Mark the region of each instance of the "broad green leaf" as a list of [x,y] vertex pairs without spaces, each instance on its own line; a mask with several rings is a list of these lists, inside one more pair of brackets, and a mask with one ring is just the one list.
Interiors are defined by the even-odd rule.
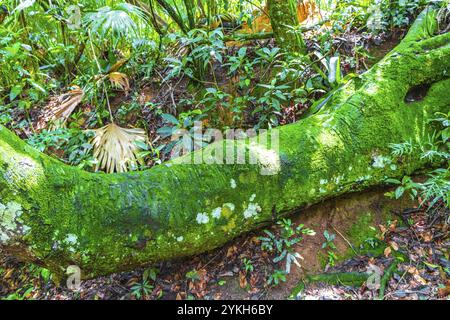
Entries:
[[15,85],[11,90],[9,96],[9,100],[12,101],[20,94],[22,93],[22,89],[23,89],[22,85]]
[[173,116],[174,115],[168,114],[162,114],[161,117],[167,122],[175,125],[179,125],[179,123],[178,119]]

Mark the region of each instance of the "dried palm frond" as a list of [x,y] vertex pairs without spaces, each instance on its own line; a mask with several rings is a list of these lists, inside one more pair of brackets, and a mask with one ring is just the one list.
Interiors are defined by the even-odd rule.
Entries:
[[48,127],[59,127],[63,126],[74,110],[78,104],[82,101],[84,94],[83,90],[79,86],[74,86],[74,89],[67,92],[59,96],[52,98],[47,106],[43,110],[38,120],[36,129],[41,130]]
[[139,161],[142,165],[143,161],[138,154],[141,150],[135,143],[138,142],[147,143],[147,137],[145,131],[141,129],[131,129],[123,128],[113,123],[111,123],[101,128],[94,130],[95,134],[93,140],[94,156],[98,162],[96,170],[101,169],[109,173],[118,172],[126,172],[130,166],[136,166]]
[[112,72],[108,74],[109,79],[112,85],[113,86],[122,90],[124,90],[127,94],[130,88],[128,77],[126,74],[118,72]]

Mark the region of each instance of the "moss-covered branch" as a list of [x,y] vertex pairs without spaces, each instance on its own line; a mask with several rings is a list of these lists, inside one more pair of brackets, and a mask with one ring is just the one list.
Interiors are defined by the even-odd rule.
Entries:
[[[408,140],[423,141],[433,130],[429,122],[437,111],[448,112],[450,108],[450,81],[447,76],[450,65],[450,33],[431,37],[427,31],[435,29],[435,23],[429,28],[424,26],[435,16],[430,12],[426,21],[424,12],[403,42],[368,72],[346,84],[332,96],[319,112],[295,124],[284,126],[279,129],[279,150],[269,150],[256,140],[247,143],[231,142],[232,146],[245,148],[246,153],[256,158],[258,164],[211,164],[189,165],[178,162],[170,162],[139,173],[117,174],[93,174],[70,167],[33,149],[0,125],[0,246],[3,252],[25,260],[39,263],[60,274],[69,265],[79,265],[85,277],[131,269],[151,262],[191,255],[215,248],[243,233],[270,222],[299,208],[350,192],[360,190],[382,183],[385,178],[398,178],[423,168],[424,162],[418,155],[396,161],[389,159],[389,143],[400,143]],[[430,88],[424,100],[409,103],[404,100],[411,88],[428,83]],[[207,157],[219,144],[214,144],[194,155]],[[268,135],[275,136],[275,130],[258,138],[263,140]]]

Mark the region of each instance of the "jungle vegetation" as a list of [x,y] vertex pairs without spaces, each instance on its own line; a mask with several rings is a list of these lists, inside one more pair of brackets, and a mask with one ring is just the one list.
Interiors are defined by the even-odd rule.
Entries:
[[[60,280],[69,265],[79,265],[85,278],[129,270],[158,261],[194,255],[218,247],[244,233],[275,222],[301,209],[339,196],[379,186],[391,186],[388,196],[397,199],[409,197],[428,207],[428,215],[445,212],[447,224],[450,201],[449,157],[450,129],[450,6],[448,1],[403,0],[132,0],[126,1],[8,0],[0,2],[0,246],[2,253],[44,266]],[[255,135],[231,141],[231,150],[243,148],[245,156],[256,159],[255,163],[223,164],[230,149],[218,156],[217,152],[226,143],[206,133],[213,129],[224,132],[232,129],[251,130]],[[288,249],[295,243],[287,241],[280,257],[296,264],[298,256]],[[369,50],[393,38],[393,44],[384,53]],[[261,145],[275,136],[280,139],[277,151]],[[197,156],[204,160],[202,164],[185,164]],[[312,233],[301,228],[297,232]]]

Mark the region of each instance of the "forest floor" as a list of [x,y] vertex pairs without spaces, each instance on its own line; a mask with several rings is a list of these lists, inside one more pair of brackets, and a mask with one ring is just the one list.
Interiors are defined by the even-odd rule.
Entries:
[[[265,235],[263,230],[240,237],[221,248],[195,257],[173,262],[165,262],[130,272],[124,272],[81,282],[81,288],[77,291],[68,290],[64,282],[59,288],[54,284],[45,269],[0,256],[0,299],[54,299],[58,300],[75,299],[143,299],[147,300],[162,299],[229,299],[250,299],[263,300],[267,299],[328,300],[371,299],[448,299],[450,294],[450,259],[449,254],[450,242],[448,226],[445,221],[449,209],[438,208],[431,217],[423,208],[408,208],[398,212],[391,210],[395,219],[377,225],[377,220],[370,226],[374,236],[366,235],[361,243],[370,245],[370,250],[360,250],[364,245],[353,244],[342,234],[355,224],[355,215],[330,217],[343,208],[341,203],[348,203],[348,199],[343,199],[334,204],[324,204],[295,217],[294,224],[303,223],[317,233],[313,236],[306,236],[294,249],[303,256],[301,269],[293,265],[290,274],[276,286],[267,284],[269,277],[280,264],[273,261],[274,255],[262,249],[260,237]],[[335,259],[325,259],[327,250],[323,248],[325,230],[337,236],[333,241]],[[379,285],[371,286],[363,275],[376,267],[380,271]],[[369,206],[385,207],[385,203],[378,194],[370,195]],[[279,228],[272,226],[269,230],[279,235]],[[360,213],[363,207],[359,204],[352,211]],[[356,198],[355,203],[362,203],[362,198]],[[359,277],[347,277],[359,273]],[[380,285],[386,289],[380,291]]]

